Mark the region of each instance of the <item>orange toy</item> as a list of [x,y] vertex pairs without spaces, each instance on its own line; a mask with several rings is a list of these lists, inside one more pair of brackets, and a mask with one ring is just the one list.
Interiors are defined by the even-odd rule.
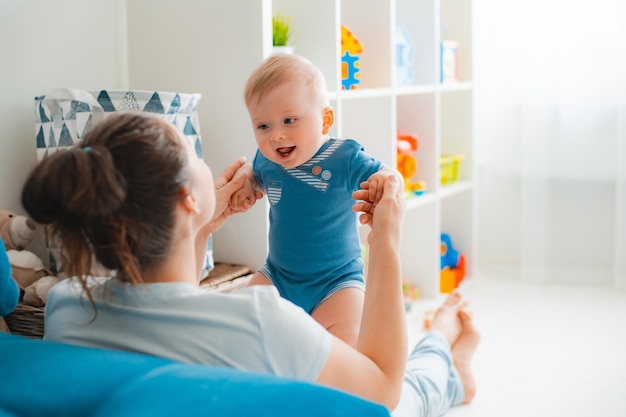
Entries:
[[453,247],[450,235],[446,233],[441,233],[440,253],[441,257],[440,280],[440,293],[451,293],[456,288],[457,288],[465,276],[465,256]]
[[397,168],[404,178],[405,184],[405,191],[410,193],[413,189],[413,184],[412,179],[417,170],[417,161],[413,154],[414,152],[418,151],[419,145],[419,140],[417,136],[402,134],[399,129],[397,132]]

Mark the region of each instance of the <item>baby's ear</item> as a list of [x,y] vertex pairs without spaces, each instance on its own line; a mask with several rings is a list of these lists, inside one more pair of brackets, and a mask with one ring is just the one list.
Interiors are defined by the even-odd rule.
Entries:
[[323,129],[322,133],[327,135],[334,123],[334,110],[332,107],[328,106],[324,108],[323,113]]

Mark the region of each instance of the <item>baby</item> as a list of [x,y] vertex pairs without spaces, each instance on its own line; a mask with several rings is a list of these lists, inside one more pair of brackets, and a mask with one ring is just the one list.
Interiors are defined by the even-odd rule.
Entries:
[[334,109],[330,107],[325,80],[320,70],[304,57],[277,53],[268,58],[251,73],[245,88],[245,101],[251,120],[258,148],[252,164],[246,167],[247,185],[232,197],[231,207],[245,207],[265,193],[269,201],[269,250],[265,265],[255,273],[249,285],[274,284],[282,296],[301,307],[332,333],[352,346],[357,343],[364,297],[364,266],[362,261],[357,219],[352,207],[355,202],[351,194],[363,186],[369,191],[369,201],[375,204],[381,199],[385,177],[396,174],[403,190],[403,180],[401,175],[366,153],[362,145],[351,139],[330,138],[329,132],[334,122]]

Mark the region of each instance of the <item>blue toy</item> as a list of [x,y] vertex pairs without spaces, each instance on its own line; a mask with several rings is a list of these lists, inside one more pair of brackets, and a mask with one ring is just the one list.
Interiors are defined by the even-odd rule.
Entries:
[[456,268],[459,263],[459,253],[453,246],[451,238],[449,234],[445,233],[441,233],[441,264],[440,268],[442,271],[445,267]]
[[450,293],[459,286],[460,282],[465,278],[465,259],[464,255],[456,250],[452,244],[452,238],[446,233],[441,233],[441,238],[440,255],[441,259],[440,276],[440,291],[443,293]]
[[360,55],[363,49],[361,44],[358,40],[346,26],[342,25],[341,45],[342,49],[341,53],[342,71],[342,89],[349,90],[358,88],[360,81]]
[[413,79],[414,47],[404,26],[400,21],[396,21],[396,85],[400,86],[413,85]]
[[20,292],[17,284],[12,277],[11,272],[11,266],[7,254],[6,248],[1,238],[0,241],[0,317],[6,316],[15,309],[19,300]]

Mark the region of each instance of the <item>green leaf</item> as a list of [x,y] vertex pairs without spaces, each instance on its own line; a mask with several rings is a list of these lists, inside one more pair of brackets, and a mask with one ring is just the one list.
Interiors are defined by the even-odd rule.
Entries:
[[292,17],[290,16],[285,19],[281,13],[277,13],[272,19],[273,33],[273,46],[285,46],[293,34],[291,24]]

